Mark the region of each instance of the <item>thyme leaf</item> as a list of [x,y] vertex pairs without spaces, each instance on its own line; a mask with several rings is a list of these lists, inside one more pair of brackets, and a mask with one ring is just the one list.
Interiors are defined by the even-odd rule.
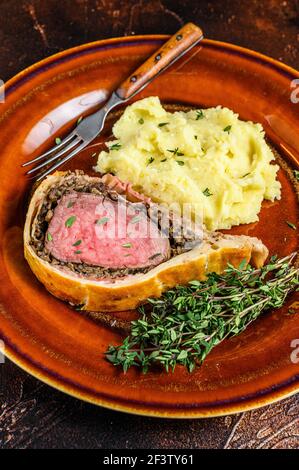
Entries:
[[121,144],[120,143],[116,143],[112,145],[109,147],[109,150],[119,150],[121,148]]
[[76,216],[72,216],[70,217],[66,220],[65,225],[68,229],[69,228],[72,226],[76,219]]
[[291,228],[294,230],[298,229],[297,228],[296,225],[289,221],[286,221],[286,224]]
[[148,158],[148,159],[146,163],[147,166],[152,163],[153,163],[155,159],[152,157]]
[[213,195],[213,193],[211,193],[208,187],[203,191],[203,194],[207,197],[209,197]]
[[196,113],[196,120],[198,120],[204,118],[204,114],[202,110],[197,110]]
[[167,149],[168,152],[173,153],[174,156],[184,156],[184,153],[180,151],[178,147],[174,148],[176,149]]

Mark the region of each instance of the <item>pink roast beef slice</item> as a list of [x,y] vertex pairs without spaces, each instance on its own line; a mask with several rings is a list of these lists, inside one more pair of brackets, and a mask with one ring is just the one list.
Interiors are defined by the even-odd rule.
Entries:
[[90,265],[114,268],[143,268],[156,266],[169,258],[170,254],[170,246],[168,238],[163,237],[155,223],[150,220],[140,204],[126,203],[112,200],[103,196],[90,193],[82,193],[74,191],[62,197],[55,209],[46,234],[46,247],[55,258],[61,261],[79,263],[83,262]]

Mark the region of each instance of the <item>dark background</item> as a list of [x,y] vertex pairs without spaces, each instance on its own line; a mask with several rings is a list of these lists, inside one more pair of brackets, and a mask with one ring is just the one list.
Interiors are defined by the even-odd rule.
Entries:
[[[203,29],[206,37],[230,42],[262,52],[299,69],[299,0],[241,0],[187,1],[151,0],[0,0],[0,78],[6,80],[24,68],[41,59],[64,49],[87,42],[114,36],[157,33],[174,33],[184,22],[191,21],[198,23]],[[237,415],[211,419],[195,420],[166,420],[132,416],[103,409],[76,400],[50,388],[27,374],[7,360],[0,368],[0,448],[212,448],[299,448],[299,400],[298,395],[277,404],[258,410]]]

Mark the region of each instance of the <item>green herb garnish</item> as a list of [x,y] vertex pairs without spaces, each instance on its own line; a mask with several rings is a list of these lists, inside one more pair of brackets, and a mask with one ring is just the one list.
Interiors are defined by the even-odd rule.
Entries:
[[72,216],[70,217],[66,220],[65,225],[68,229],[69,228],[72,226],[76,219],[76,216]]
[[79,125],[83,119],[83,116],[80,116],[77,121],[77,125]]
[[106,224],[109,220],[109,218],[107,217],[102,217],[102,218],[97,220],[96,223],[98,225],[102,225]]
[[67,208],[69,208],[73,207],[74,203],[75,202],[69,201],[67,205]]
[[82,242],[82,240],[78,240],[71,246],[79,246]]
[[184,156],[184,153],[178,150],[180,149],[177,147],[173,150],[169,149],[167,151],[171,153],[173,153],[174,156]]
[[202,110],[197,110],[196,113],[196,120],[198,120],[204,118],[204,114]]
[[149,299],[149,306],[138,308],[142,318],[131,322],[131,333],[120,346],[110,346],[106,353],[106,359],[116,366],[121,366],[125,372],[132,366],[140,367],[145,374],[152,365],[161,365],[166,371],[174,370],[177,365],[183,365],[191,372],[196,366],[201,364],[212,349],[227,337],[237,335],[245,330],[247,326],[257,318],[268,308],[278,308],[282,306],[287,295],[298,286],[299,278],[299,269],[291,265],[296,253],[279,260],[273,256],[269,264],[259,269],[255,269],[249,266],[245,267],[245,260],[239,268],[229,266],[222,275],[210,273],[205,282],[196,281],[190,282],[188,286],[179,286],[170,290],[157,299]]
[[141,117],[138,121],[138,123],[142,125],[143,123],[144,125],[144,119],[142,118]]
[[146,165],[148,166],[149,165],[153,162],[154,162],[155,159],[153,157],[149,157],[151,158],[147,159]]
[[164,127],[164,126],[169,124],[169,122],[162,122],[158,124],[159,129],[160,128]]
[[109,150],[119,150],[121,148],[121,144],[120,143],[116,143],[112,145],[109,147]]
[[286,224],[291,228],[294,230],[298,229],[297,228],[296,225],[289,221],[286,221]]
[[127,248],[131,248],[132,246],[132,244],[130,243],[125,243],[121,245],[122,247]]
[[80,254],[83,252],[79,250],[77,250],[73,253],[76,254]]
[[225,132],[231,133],[230,132],[232,127],[233,126],[229,125],[227,126],[222,130]]
[[163,162],[167,161],[167,158],[164,158],[164,159],[159,162]]
[[47,239],[48,241],[52,241],[53,239],[52,235],[51,235],[49,231],[47,234]]
[[208,197],[213,195],[213,193],[211,193],[208,187],[203,191],[203,194]]
[[197,140],[198,138],[198,136],[196,135],[194,135],[194,139]]
[[176,160],[177,164],[180,164],[178,165],[182,166],[186,163],[185,162]]
[[62,140],[60,139],[62,138],[56,137],[55,141],[56,145],[57,145],[61,144]]
[[299,180],[299,171],[297,170],[293,170],[294,177],[295,177],[298,182]]

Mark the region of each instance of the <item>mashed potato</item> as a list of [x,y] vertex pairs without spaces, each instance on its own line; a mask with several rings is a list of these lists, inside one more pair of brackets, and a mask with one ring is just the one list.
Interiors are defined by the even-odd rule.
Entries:
[[113,134],[117,140],[108,143],[109,151],[101,151],[96,168],[98,172],[114,172],[121,180],[131,182],[134,188],[151,197],[154,201],[169,204],[175,202],[181,204],[192,203],[193,211],[203,211],[204,222],[209,230],[226,229],[232,226],[257,221],[263,199],[273,200],[280,197],[280,184],[276,179],[278,166],[269,163],[275,158],[266,142],[262,125],[241,121],[234,112],[226,108],[219,107],[187,112],[178,112],[170,113],[165,110],[157,97],[148,97],[127,107],[124,113],[113,127]]

